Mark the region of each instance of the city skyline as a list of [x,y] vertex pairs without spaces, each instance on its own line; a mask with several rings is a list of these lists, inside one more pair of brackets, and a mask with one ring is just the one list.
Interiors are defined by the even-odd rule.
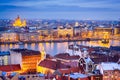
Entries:
[[120,5],[120,1],[118,0],[90,0],[92,1],[86,0],[35,0],[37,1],[31,0],[1,0],[0,3],[0,11],[1,9],[0,16],[1,19],[8,18],[12,19],[16,17],[16,15],[19,15],[24,18],[33,19],[66,19],[83,20],[117,20],[119,19],[120,9],[119,10]]

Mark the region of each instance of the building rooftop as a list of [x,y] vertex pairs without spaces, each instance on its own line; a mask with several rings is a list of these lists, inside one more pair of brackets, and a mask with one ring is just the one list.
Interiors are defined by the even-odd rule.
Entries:
[[72,67],[72,68],[60,69],[57,70],[53,73],[56,74],[68,74],[77,72],[82,71],[79,67]]
[[10,55],[10,52],[9,51],[3,52],[5,51],[1,52],[0,51],[0,56]]
[[99,54],[100,55],[95,56],[97,55],[93,55],[91,59],[95,64],[97,64],[103,62],[118,62],[119,58],[119,56],[115,55],[117,56],[110,56]]
[[104,63],[101,63],[102,69],[105,70],[113,70],[117,69],[120,70],[120,65],[116,63],[108,62]]
[[107,27],[100,26],[102,27],[98,26],[100,27],[95,27],[95,29],[113,29],[110,27],[105,26]]
[[95,63],[90,59],[92,58],[87,57],[84,59],[86,63],[88,63],[90,62]]
[[101,71],[99,72],[102,74],[104,74],[104,71],[111,71],[116,70],[120,70],[120,64],[112,62],[102,62],[102,63],[97,65],[96,68],[96,69]]
[[4,65],[0,66],[0,71],[3,71],[8,72],[21,70],[20,64],[16,64],[12,65]]
[[78,61],[64,61],[64,64],[69,66],[72,67],[78,67]]
[[55,70],[63,68],[67,68],[68,67],[59,61],[54,61],[49,59],[45,59],[39,63],[38,66],[40,66],[51,69]]
[[18,53],[20,53],[24,56],[25,56],[38,55],[42,54],[39,52],[41,51],[37,51],[25,49],[12,49],[10,50]]
[[69,75],[65,75],[67,76],[71,76],[69,77],[73,79],[83,78],[87,78],[88,76],[84,74],[78,73],[73,73]]
[[120,47],[118,46],[110,46],[110,50],[120,51]]
[[71,56],[67,53],[61,53],[56,55],[53,57],[58,58],[68,60],[76,60],[77,58],[77,60],[81,57],[78,55],[73,55]]
[[115,26],[115,28],[120,28],[120,26]]

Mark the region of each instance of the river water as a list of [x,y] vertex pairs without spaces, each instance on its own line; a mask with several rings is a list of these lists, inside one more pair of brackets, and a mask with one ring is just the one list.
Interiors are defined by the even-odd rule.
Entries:
[[[0,45],[0,51],[9,51],[9,49],[16,48],[23,48],[35,50],[40,51],[44,48],[47,54],[49,54],[53,56],[56,54],[65,52],[65,51],[67,48],[69,44],[73,44],[74,42],[62,42],[56,43],[58,42],[46,43],[48,42],[44,43],[38,43],[24,44],[4,44]],[[80,41],[76,42],[78,44],[88,46],[98,46],[105,47],[116,46],[120,46],[120,41],[116,40],[112,40],[112,42],[111,40],[109,44],[104,44],[99,41],[88,41],[90,42],[84,41]]]

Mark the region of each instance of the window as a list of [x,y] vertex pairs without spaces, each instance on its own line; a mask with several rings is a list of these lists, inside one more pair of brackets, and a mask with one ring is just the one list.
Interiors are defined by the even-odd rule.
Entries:
[[104,75],[107,76],[108,76],[108,72],[104,72]]
[[99,77],[95,77],[95,80],[103,80]]
[[89,68],[93,68],[92,67],[91,63],[90,65],[88,65]]

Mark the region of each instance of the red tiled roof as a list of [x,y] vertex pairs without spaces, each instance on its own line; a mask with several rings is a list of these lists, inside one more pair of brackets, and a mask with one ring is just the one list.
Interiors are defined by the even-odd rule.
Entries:
[[18,53],[21,53],[23,57],[24,56],[28,56],[35,55],[40,55],[42,53],[39,51],[32,50],[24,49],[12,49],[10,50]]
[[42,61],[37,65],[40,66],[52,69],[56,70],[57,69],[63,68],[67,68],[67,66],[63,64],[59,61],[55,61],[48,59],[46,59]]
[[7,71],[5,72],[16,71],[21,70],[20,64],[16,64],[14,65],[4,65],[0,66],[0,71]]
[[71,62],[66,62],[63,64],[67,65],[71,67],[78,67],[78,62],[76,61],[69,61]]
[[67,53],[61,53],[54,56],[57,58],[59,58],[69,60],[79,59],[81,57],[77,55],[71,56]]
[[77,72],[82,71],[79,67],[73,67],[71,68],[63,69],[59,69],[59,72],[62,74],[70,74],[72,72],[73,73]]
[[120,59],[119,58],[113,57],[106,56],[108,57],[103,57],[95,58],[91,58],[94,63],[97,64],[103,62],[109,62],[107,61],[112,62],[116,62]]

